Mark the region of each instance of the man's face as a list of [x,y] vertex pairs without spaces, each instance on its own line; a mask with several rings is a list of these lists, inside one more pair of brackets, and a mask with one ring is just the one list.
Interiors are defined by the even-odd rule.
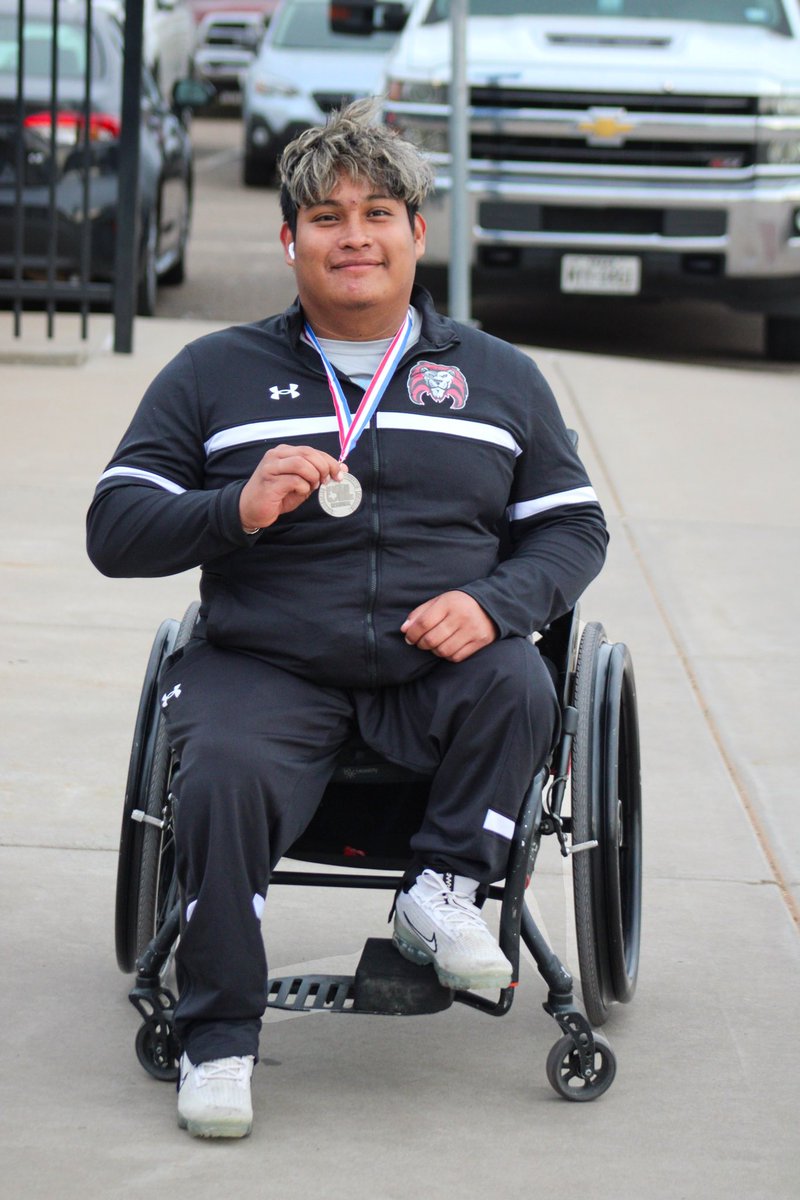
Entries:
[[[295,270],[299,297],[313,327],[324,336],[363,337],[366,326],[375,327],[375,338],[395,333],[407,308],[417,261],[424,249],[425,224],[417,215],[412,229],[405,204],[386,195],[371,181],[354,181],[342,175],[330,195],[316,205],[299,209],[295,237],[285,224],[280,235],[290,264]],[[295,259],[287,255],[290,242],[295,241]]]

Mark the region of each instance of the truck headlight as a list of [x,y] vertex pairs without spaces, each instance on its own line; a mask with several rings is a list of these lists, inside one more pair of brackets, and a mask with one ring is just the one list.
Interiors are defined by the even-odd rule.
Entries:
[[800,117],[800,96],[790,95],[763,97],[758,101],[758,115]]
[[784,166],[795,166],[800,163],[800,138],[766,142],[762,149],[761,161],[769,165]]
[[289,81],[271,76],[259,75],[254,78],[253,89],[258,95],[271,95],[290,96],[299,94],[299,89]]
[[[387,91],[387,110],[385,116],[386,122],[406,136],[425,152],[445,154],[448,148],[448,113],[446,107],[449,101],[449,86],[446,82],[410,80],[395,78],[390,80]],[[393,111],[392,104],[409,105],[408,109]],[[416,111],[414,106],[421,106]]]
[[401,101],[422,104],[447,104],[449,98],[448,94],[449,88],[446,82],[406,80],[402,79],[390,79],[388,89],[388,100]]
[[758,162],[773,166],[796,166],[800,161],[800,95],[784,95],[760,98],[758,108],[761,131],[757,156]]

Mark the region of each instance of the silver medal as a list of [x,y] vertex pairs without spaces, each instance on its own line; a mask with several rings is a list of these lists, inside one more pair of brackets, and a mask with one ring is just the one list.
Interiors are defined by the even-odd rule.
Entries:
[[321,485],[318,491],[319,502],[323,510],[329,515],[336,517],[344,517],[352,514],[358,509],[362,498],[362,488],[358,481],[352,474],[348,473],[339,481],[330,481]]

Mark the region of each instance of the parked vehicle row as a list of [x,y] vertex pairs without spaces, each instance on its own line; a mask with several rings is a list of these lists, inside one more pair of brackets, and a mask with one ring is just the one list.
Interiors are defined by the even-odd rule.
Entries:
[[[472,267],[485,279],[525,278],[544,294],[714,299],[765,317],[767,351],[773,358],[800,360],[800,0],[488,0],[471,0],[467,34],[470,159],[466,203]],[[363,95],[383,96],[385,118],[429,151],[437,182],[427,207],[427,270],[446,269],[450,254],[451,169],[448,140],[450,53],[449,0],[145,0],[145,56],[172,84],[169,103],[148,65],[142,75],[140,202],[139,311],[153,311],[156,283],[183,279],[194,179],[187,116],[211,94],[242,92],[242,178],[246,186],[270,184],[283,146],[305,128],[323,123],[329,111]],[[51,166],[55,168],[55,237],[57,278],[70,281],[85,250],[79,206],[77,160],[90,154],[91,273],[99,281],[113,277],[122,68],[121,0],[93,0],[90,116],[81,111],[87,48],[84,0],[59,0],[57,54],[52,56],[53,0],[25,0],[25,113],[19,130],[15,100],[20,15],[17,0],[0,0],[0,279],[11,272],[18,166],[23,163],[26,277],[37,278],[54,246]],[[180,12],[196,27],[192,90],[185,38],[173,56],[165,26],[148,42],[147,24]],[[56,116],[50,113],[51,64],[57,62]]]
[[[467,34],[469,157],[465,225],[471,230],[470,265],[497,287],[518,287],[523,278],[542,294],[714,300],[764,317],[767,353],[776,359],[800,360],[800,4],[795,0],[470,0]],[[444,268],[450,260],[451,163],[448,137],[451,33],[449,0],[413,0],[408,20],[389,57],[381,87],[387,96],[385,118],[430,152],[437,186],[427,208],[427,266]],[[353,30],[368,27],[377,7],[362,0],[334,6]]]

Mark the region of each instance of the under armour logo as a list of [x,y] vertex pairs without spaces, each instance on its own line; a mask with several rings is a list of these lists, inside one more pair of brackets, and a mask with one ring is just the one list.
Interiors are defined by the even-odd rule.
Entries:
[[170,700],[174,698],[179,698],[181,694],[181,685],[176,683],[176,686],[169,692],[163,695],[160,702],[162,708],[166,708]]
[[298,385],[291,383],[288,387],[282,389],[275,385],[270,388],[270,395],[271,399],[277,401],[282,396],[287,396],[291,399],[298,399],[300,394]]

